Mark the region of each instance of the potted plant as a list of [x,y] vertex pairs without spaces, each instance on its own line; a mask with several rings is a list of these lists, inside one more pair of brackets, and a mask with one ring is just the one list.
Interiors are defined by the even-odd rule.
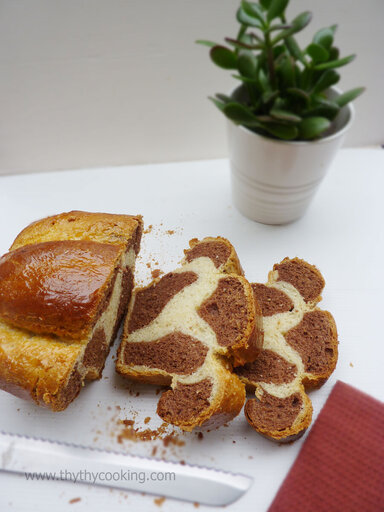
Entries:
[[262,0],[251,2],[242,0],[236,16],[240,27],[236,38],[225,38],[226,46],[202,39],[196,42],[210,47],[210,57],[215,64],[227,70],[234,70],[233,77],[241,83],[231,94],[218,94],[210,99],[224,113],[228,120],[229,150],[234,204],[243,214],[254,220],[269,224],[280,224],[290,222],[303,215],[343,140],[345,134],[352,121],[354,112],[350,102],[363,92],[362,86],[341,94],[335,85],[341,77],[336,70],[352,61],[356,55],[340,57],[338,48],[334,46],[335,25],[319,30],[305,49],[301,49],[294,36],[308,25],[312,16],[310,12],[303,12],[288,23],[285,12],[290,0]]

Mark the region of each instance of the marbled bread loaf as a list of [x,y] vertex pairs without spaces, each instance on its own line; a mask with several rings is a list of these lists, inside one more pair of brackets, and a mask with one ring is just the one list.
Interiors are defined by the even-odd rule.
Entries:
[[222,238],[206,238],[201,241],[192,240],[180,268],[154,281],[148,286],[134,291],[125,324],[122,342],[118,352],[117,371],[124,376],[146,382],[171,386],[170,390],[164,392],[159,400],[157,411],[161,418],[187,431],[197,427],[209,427],[218,426],[230,420],[240,412],[245,399],[245,388],[237,376],[231,372],[233,365],[243,364],[254,359],[259,352],[262,344],[261,316],[250,285],[244,278],[235,250],[229,242]]
[[96,379],[100,377],[110,345],[117,333],[118,327],[127,308],[133,286],[133,275],[136,256],[139,250],[142,227],[141,217],[74,211],[42,219],[30,225],[19,234],[8,253],[0,259],[0,388],[23,398],[29,398],[56,411],[64,410],[78,394],[85,379]]
[[245,407],[245,415],[251,426],[264,436],[281,442],[294,440],[302,435],[311,422],[312,414],[312,404],[306,393],[307,389],[321,386],[335,369],[338,355],[338,346],[336,325],[331,314],[316,307],[325,282],[317,268],[297,258],[291,259],[286,258],[280,264],[276,264],[270,273],[268,284],[252,284],[256,299],[260,305],[263,315],[264,347],[258,359],[234,370],[250,391],[254,390],[257,398],[248,400]]

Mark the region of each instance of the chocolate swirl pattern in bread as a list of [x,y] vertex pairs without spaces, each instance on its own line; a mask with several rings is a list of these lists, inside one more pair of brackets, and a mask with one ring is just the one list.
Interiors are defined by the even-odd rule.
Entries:
[[159,401],[157,411],[161,418],[185,430],[191,430],[195,427],[209,427],[221,425],[236,416],[242,408],[245,398],[244,386],[236,375],[231,372],[232,367],[255,359],[262,345],[261,317],[250,284],[245,280],[236,254],[231,244],[223,238],[206,238],[202,241],[192,240],[181,267],[159,279],[155,279],[148,287],[135,289],[125,324],[122,342],[118,352],[117,371],[124,376],[146,382],[169,385],[171,389],[163,393]]
[[307,389],[321,386],[332,373],[336,365],[338,354],[336,325],[331,314],[316,307],[325,282],[317,268],[297,258],[291,259],[286,258],[270,272],[268,284],[252,284],[256,299],[260,305],[263,314],[264,344],[263,350],[259,358],[236,369],[236,373],[246,385],[248,389],[255,391],[256,398],[248,400],[245,407],[245,416],[252,427],[264,436],[281,442],[294,440],[302,435],[311,422],[312,416],[312,404],[306,393]]
[[142,227],[141,217],[73,211],[40,220],[30,225],[19,234],[8,253],[0,259],[0,388],[23,398],[29,398],[56,411],[64,410],[80,391],[84,380],[100,378],[107,354],[129,302],[133,285],[133,275],[136,256],[139,249]]

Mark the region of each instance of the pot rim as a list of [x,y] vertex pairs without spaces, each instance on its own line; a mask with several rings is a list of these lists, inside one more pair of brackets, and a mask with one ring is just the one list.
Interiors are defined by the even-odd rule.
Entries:
[[[325,137],[314,140],[307,141],[303,140],[296,140],[298,141],[290,140],[286,140],[275,138],[270,137],[254,132],[245,126],[240,124],[236,125],[234,122],[227,118],[228,122],[235,125],[237,128],[241,129],[250,135],[254,135],[264,139],[273,143],[288,145],[314,145],[323,144],[343,136],[347,132],[355,118],[355,109],[352,103],[348,103],[348,104],[341,108],[347,108],[349,112],[349,117],[347,121],[342,128],[335,132]],[[337,87],[333,86],[328,89],[335,91],[338,95],[342,95],[342,91]],[[230,96],[238,89],[242,87],[241,85],[231,91]]]

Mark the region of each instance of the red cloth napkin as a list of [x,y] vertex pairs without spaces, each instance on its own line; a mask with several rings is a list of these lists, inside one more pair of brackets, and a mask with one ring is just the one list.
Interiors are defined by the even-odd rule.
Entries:
[[302,447],[297,458],[280,488],[268,512],[384,512],[384,404],[364,393],[338,380]]

